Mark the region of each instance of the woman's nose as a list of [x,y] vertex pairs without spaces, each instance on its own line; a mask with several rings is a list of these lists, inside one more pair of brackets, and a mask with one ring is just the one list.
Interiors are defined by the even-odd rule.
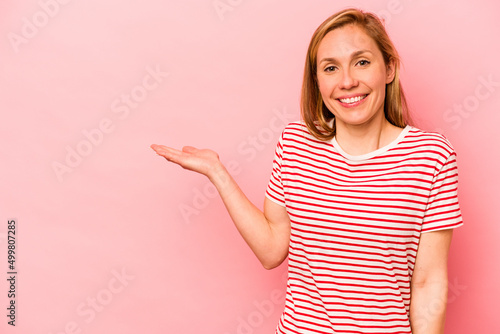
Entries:
[[340,81],[339,88],[347,90],[357,86],[358,85],[358,81],[356,79],[352,74],[350,70],[343,70],[342,72],[342,76]]

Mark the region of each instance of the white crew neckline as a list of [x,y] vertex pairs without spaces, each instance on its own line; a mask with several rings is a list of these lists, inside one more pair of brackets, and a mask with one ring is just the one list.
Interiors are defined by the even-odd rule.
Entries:
[[410,130],[412,126],[408,125],[400,132],[397,138],[388,144],[374,151],[361,155],[351,155],[345,152],[340,146],[336,140],[336,136],[331,139],[331,143],[338,151],[342,156],[349,160],[358,161],[367,160],[382,154],[394,147],[403,139]]

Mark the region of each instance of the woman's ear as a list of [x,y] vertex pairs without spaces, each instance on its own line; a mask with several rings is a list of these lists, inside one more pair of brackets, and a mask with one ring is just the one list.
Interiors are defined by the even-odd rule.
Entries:
[[386,80],[386,84],[387,84],[391,83],[394,79],[395,75],[395,60],[393,59],[391,59],[387,65],[386,68],[386,73],[387,75]]

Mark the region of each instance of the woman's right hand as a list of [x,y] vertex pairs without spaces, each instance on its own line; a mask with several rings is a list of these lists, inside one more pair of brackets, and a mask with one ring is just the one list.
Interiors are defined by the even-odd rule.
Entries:
[[171,162],[175,163],[186,169],[206,175],[217,189],[230,215],[238,230],[266,269],[271,269],[283,262],[287,255],[290,236],[290,220],[286,208],[266,198],[264,206],[264,213],[247,198],[222,164],[217,153],[208,149],[198,149],[188,146],[178,150],[162,145],[151,145],[152,149],[159,155]]
[[197,172],[207,176],[211,179],[214,175],[222,166],[217,153],[208,149],[198,149],[190,146],[186,146],[179,150],[162,145],[153,144],[151,147],[157,154],[163,157],[168,161],[175,163],[185,169]]

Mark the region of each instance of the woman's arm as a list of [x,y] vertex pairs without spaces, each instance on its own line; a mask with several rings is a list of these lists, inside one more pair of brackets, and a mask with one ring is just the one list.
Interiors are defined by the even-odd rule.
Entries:
[[266,198],[264,205],[264,212],[260,211],[255,205],[251,203],[220,161],[218,155],[210,150],[201,150],[191,147],[184,147],[181,151],[161,145],[152,145],[151,148],[169,161],[177,164],[186,169],[200,173],[207,176],[217,189],[236,227],[259,260],[266,269],[271,269],[281,264],[287,255],[290,235],[290,220],[285,208]]
[[437,231],[424,233],[421,236],[411,283],[410,323],[411,321],[412,334],[444,334],[444,329],[448,288],[447,263],[449,249],[452,237],[453,230],[451,229]]

